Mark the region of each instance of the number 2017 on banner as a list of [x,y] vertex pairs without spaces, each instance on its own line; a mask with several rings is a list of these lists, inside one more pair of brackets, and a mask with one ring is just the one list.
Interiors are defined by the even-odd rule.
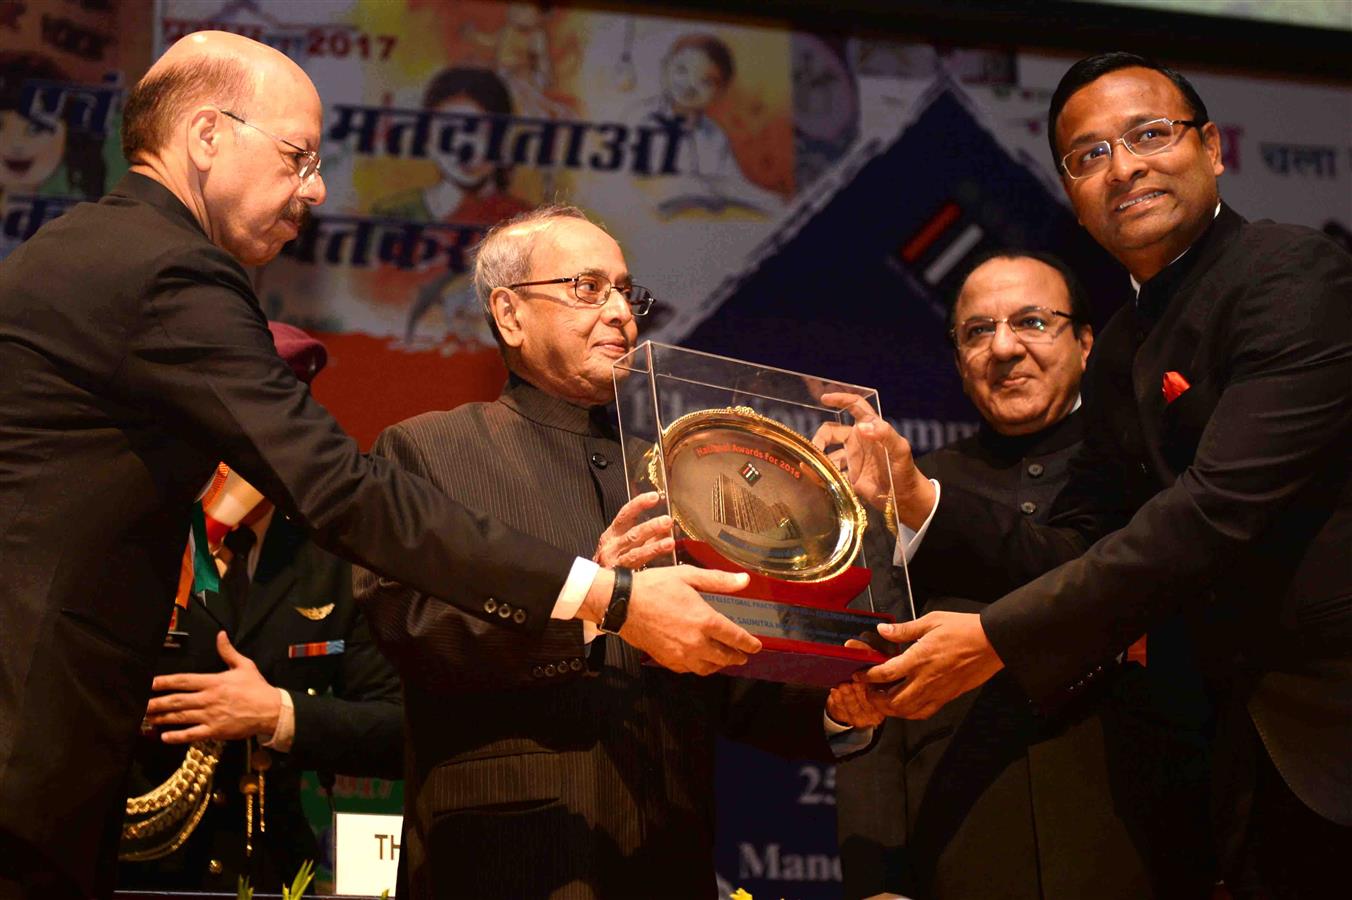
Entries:
[[388,60],[396,47],[398,40],[395,35],[372,35],[365,32],[348,29],[310,29],[303,39],[296,37],[282,37],[274,42],[274,46],[283,53],[289,55],[301,49],[307,57],[325,57],[341,59],[354,55],[362,59]]

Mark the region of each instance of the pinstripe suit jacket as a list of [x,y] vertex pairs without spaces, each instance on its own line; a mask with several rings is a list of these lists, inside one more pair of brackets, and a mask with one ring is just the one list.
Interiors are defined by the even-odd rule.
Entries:
[[[713,756],[715,732],[771,743],[777,752],[831,760],[821,727],[823,692],[713,677],[680,676],[648,666],[622,641],[604,636],[594,649],[584,645],[580,620],[551,620],[540,635],[514,635],[375,575],[358,571],[355,589],[382,647],[398,666],[405,685],[406,764],[404,861],[409,876],[400,896],[531,898],[713,897]],[[627,497],[622,455],[604,409],[578,409],[514,378],[497,402],[420,415],[385,431],[374,449],[480,509],[570,552],[590,557],[597,539]]]

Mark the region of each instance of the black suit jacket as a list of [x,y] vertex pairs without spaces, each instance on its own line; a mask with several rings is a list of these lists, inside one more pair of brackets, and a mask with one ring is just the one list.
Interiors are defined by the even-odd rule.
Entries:
[[[1039,716],[1007,672],[956,700],[925,721],[890,720],[875,750],[841,765],[837,775],[838,815],[846,898],[870,896],[886,890],[916,897],[974,897],[1032,898],[1082,896],[1136,898],[1151,895],[1150,876],[1177,884],[1189,876],[1207,887],[1206,844],[1204,782],[1194,761],[1176,754],[1157,762],[1147,738],[1160,741],[1162,729],[1153,726],[1141,669],[1133,664],[1119,675],[1119,692],[1062,710],[1054,717]],[[1083,416],[1079,411],[1036,435],[1005,437],[984,426],[978,434],[920,458],[919,469],[940,481],[944,493],[958,487],[1034,522],[1043,523],[1069,476],[1069,461],[1081,444]],[[978,611],[999,595],[982,572],[967,567],[965,553],[940,554],[926,542],[907,567],[920,610]],[[1161,794],[1192,802],[1192,843],[1150,854],[1161,828]],[[1154,856],[1177,857],[1195,871],[1185,872]],[[1192,783],[1178,776],[1190,761]]]
[[[118,880],[121,887],[233,891],[242,874],[260,891],[274,891],[284,880],[288,885],[303,861],[320,859],[319,848],[301,805],[300,784],[303,771],[402,778],[402,709],[398,676],[374,644],[367,624],[352,598],[350,564],[316,547],[298,527],[275,514],[266,534],[238,624],[229,598],[211,591],[181,612],[176,631],[183,633],[166,648],[157,668],[158,673],[220,671],[223,667],[216,648],[216,634],[224,626],[237,650],[254,661],[266,681],[292,696],[295,734],[289,752],[271,752],[272,764],[266,773],[266,832],[254,826],[252,858],[244,856],[245,812],[238,779],[245,770],[244,742],[228,742],[212,786],[213,801],[185,845],[167,858],[145,863],[121,863]],[[137,745],[130,790],[135,795],[159,784],[183,759],[184,747],[166,747],[153,738]],[[289,655],[292,646],[341,641],[341,651],[315,656]]]
[[172,603],[192,502],[219,460],[224,459],[326,547],[422,587],[480,616],[485,597],[502,597],[524,612],[521,619],[491,620],[497,628],[540,633],[573,558],[462,507],[383,460],[365,458],[279,357],[243,267],[208,240],[188,209],[159,183],[132,173],[98,204],[81,204],[47,226],[0,264],[0,556],[0,792],[0,858],[5,870],[54,872],[87,893],[109,889],[127,767]]
[[[470,897],[555,898],[697,897],[713,895],[713,757],[715,732],[762,740],[779,752],[830,760],[822,725],[824,691],[681,675],[641,664],[638,652],[612,636],[586,646],[580,620],[550,620],[542,635],[511,635],[390,581],[358,572],[357,595],[383,648],[395,662],[404,680],[406,730],[405,837],[402,852],[412,898]],[[623,455],[602,408],[588,413],[514,379],[497,402],[420,415],[383,432],[376,450],[518,526],[583,556],[591,556],[597,539],[627,497]]]
[[[1301,227],[1247,222],[1226,207],[1188,252],[1143,286],[1138,304],[1119,310],[1099,337],[1086,376],[1086,443],[1048,527],[1039,528],[962,490],[945,491],[925,542],[978,548],[970,562],[1014,587],[1047,572],[982,612],[985,631],[1014,678],[1037,701],[1082,688],[1099,677],[1101,661],[1123,650],[1148,627],[1180,611],[1198,620],[1198,654],[1254,722],[1270,757],[1294,793],[1313,810],[1337,823],[1352,824],[1352,557],[1352,258],[1322,235]],[[1192,387],[1167,407],[1160,385],[1169,371],[1181,373]]]

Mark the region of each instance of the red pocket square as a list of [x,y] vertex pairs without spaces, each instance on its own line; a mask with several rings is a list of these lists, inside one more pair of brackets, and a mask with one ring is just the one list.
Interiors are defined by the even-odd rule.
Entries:
[[1183,375],[1175,371],[1170,371],[1165,373],[1163,377],[1162,390],[1167,405],[1173,402],[1191,387]]

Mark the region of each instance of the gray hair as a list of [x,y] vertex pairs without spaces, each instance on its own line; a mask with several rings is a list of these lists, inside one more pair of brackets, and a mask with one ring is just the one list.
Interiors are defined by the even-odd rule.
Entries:
[[543,228],[527,229],[522,226],[542,225],[556,219],[579,219],[595,225],[582,209],[573,205],[555,203],[543,205],[517,214],[494,225],[473,251],[473,280],[475,293],[490,329],[500,348],[506,350],[494,318],[490,301],[493,290],[527,280],[530,272],[531,254]]

